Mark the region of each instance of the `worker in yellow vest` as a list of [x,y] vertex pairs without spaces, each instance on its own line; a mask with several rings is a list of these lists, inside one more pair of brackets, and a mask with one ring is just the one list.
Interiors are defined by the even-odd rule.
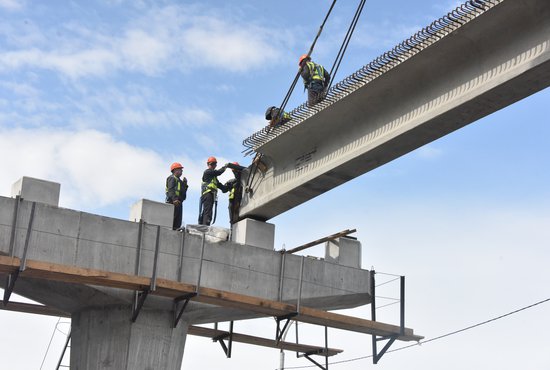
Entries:
[[218,189],[225,193],[227,189],[224,184],[220,183],[217,177],[224,173],[227,167],[227,164],[222,167],[218,170],[216,170],[217,164],[217,159],[213,156],[208,158],[207,163],[208,168],[204,171],[202,179],[201,194],[198,223],[202,225],[210,225],[213,221],[213,215],[214,205],[217,204],[217,193]]
[[232,162],[235,166],[232,170],[234,178],[226,182],[225,185],[229,192],[228,203],[229,215],[230,223],[231,225],[237,222],[238,220],[240,204],[242,199],[241,170],[237,168],[240,167],[238,162]]
[[270,106],[266,111],[265,115],[265,119],[270,121],[269,123],[269,127],[272,128],[276,126],[282,125],[286,123],[291,120],[291,115],[288,113],[283,111],[281,115],[280,113],[280,109],[274,106]]
[[322,65],[312,62],[310,58],[306,53],[299,58],[300,73],[303,79],[304,85],[308,92],[308,106],[310,107],[322,101],[326,94],[326,90],[330,81],[330,75]]
[[183,208],[182,204],[186,197],[188,186],[186,177],[181,178],[183,170],[183,166],[179,162],[175,162],[170,166],[171,174],[166,180],[166,186],[165,188],[166,198],[165,202],[174,205],[173,230],[176,230],[180,228],[182,223],[182,218]]

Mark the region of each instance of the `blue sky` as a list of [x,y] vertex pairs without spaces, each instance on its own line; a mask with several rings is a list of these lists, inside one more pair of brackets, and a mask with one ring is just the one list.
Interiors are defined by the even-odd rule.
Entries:
[[[331,2],[327,1],[261,1],[60,1],[41,2],[0,0],[0,156],[0,195],[9,196],[12,183],[24,175],[61,182],[61,206],[119,218],[128,219],[130,205],[142,198],[163,201],[164,183],[171,161],[181,161],[192,188],[185,206],[185,223],[196,223],[200,178],[207,156],[216,155],[221,162],[237,161],[248,166],[251,158],[242,158],[242,140],[266,124],[262,116],[267,106],[280,104],[295,74],[298,56],[306,52]],[[550,91],[546,89],[316,198],[272,220],[276,225],[276,247],[292,247],[347,228],[356,228],[363,245],[363,267],[407,276],[407,324],[427,339],[477,323],[550,297],[550,244],[550,178],[548,174],[550,128],[548,124]],[[384,370],[403,369],[547,369],[550,365],[545,329],[550,326],[549,303],[470,331],[385,356],[377,367]],[[416,0],[377,1],[368,1],[336,80],[344,78],[456,6],[456,1]],[[13,334],[8,345],[0,346],[1,361],[10,369],[38,368],[57,319],[0,312],[0,326]],[[232,359],[227,360],[218,346],[205,339],[188,338],[182,368],[271,369],[278,367],[278,351],[235,344]],[[312,57],[331,66],[357,2],[338,2]],[[328,344],[345,350],[335,361],[370,355],[370,337],[333,331]],[[270,338],[274,328],[270,319],[239,323],[239,329]],[[372,365],[369,358],[330,367],[336,369],[361,369]],[[287,107],[296,107],[307,98],[299,86]],[[287,366],[306,366],[310,363],[287,353]],[[219,225],[227,225],[226,200],[221,200]],[[397,318],[391,308],[379,314],[390,322]],[[311,343],[323,343],[316,328],[311,328]],[[349,312],[367,318],[369,306]],[[62,341],[53,343],[52,350],[59,349]],[[49,354],[47,359],[55,363],[57,355]],[[322,254],[319,247],[306,254]]]

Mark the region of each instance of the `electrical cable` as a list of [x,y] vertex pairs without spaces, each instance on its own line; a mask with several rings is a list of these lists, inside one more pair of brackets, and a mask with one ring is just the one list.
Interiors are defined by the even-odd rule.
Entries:
[[[510,312],[464,328],[435,337],[402,347],[394,349],[387,350],[386,353],[396,352],[413,347],[418,346],[441,339],[475,328],[506,317],[520,312],[550,301],[550,297],[532,304]],[[372,358],[374,355],[365,356],[339,361],[331,362],[330,365],[338,364],[356,361],[364,359]],[[301,369],[315,367],[315,365],[307,365],[309,366],[286,367],[286,369]]]

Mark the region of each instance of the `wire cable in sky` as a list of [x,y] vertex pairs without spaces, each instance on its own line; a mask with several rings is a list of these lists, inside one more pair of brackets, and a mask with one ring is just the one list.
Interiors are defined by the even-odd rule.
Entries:
[[[413,344],[387,351],[386,353],[395,352],[399,351],[416,346],[422,345],[431,342],[447,337],[472,329],[509,316],[531,308],[544,303],[550,301],[550,298],[548,298],[532,304],[510,312],[485,321],[451,332],[432,338],[418,342]],[[366,356],[328,363],[331,365],[345,363],[371,358],[374,356],[372,355]],[[285,369],[299,369],[315,367],[317,366],[313,365],[307,365],[309,366],[285,367]]]
[[61,320],[61,317],[59,317],[57,322],[55,326],[46,349],[46,352],[45,352],[40,366],[40,370],[42,369],[48,353],[53,339],[58,326]]

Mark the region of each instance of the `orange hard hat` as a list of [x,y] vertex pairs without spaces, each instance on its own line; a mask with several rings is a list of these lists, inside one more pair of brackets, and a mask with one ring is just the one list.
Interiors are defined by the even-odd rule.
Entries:
[[213,156],[209,157],[207,160],[207,164],[213,163],[217,163],[217,159]]
[[174,169],[179,169],[179,168],[183,169],[183,167],[180,162],[175,162],[171,164],[170,169],[172,171],[176,170]]
[[310,57],[306,54],[302,54],[304,55],[300,56],[299,61],[299,66],[301,66],[302,62],[306,59],[310,59]]

